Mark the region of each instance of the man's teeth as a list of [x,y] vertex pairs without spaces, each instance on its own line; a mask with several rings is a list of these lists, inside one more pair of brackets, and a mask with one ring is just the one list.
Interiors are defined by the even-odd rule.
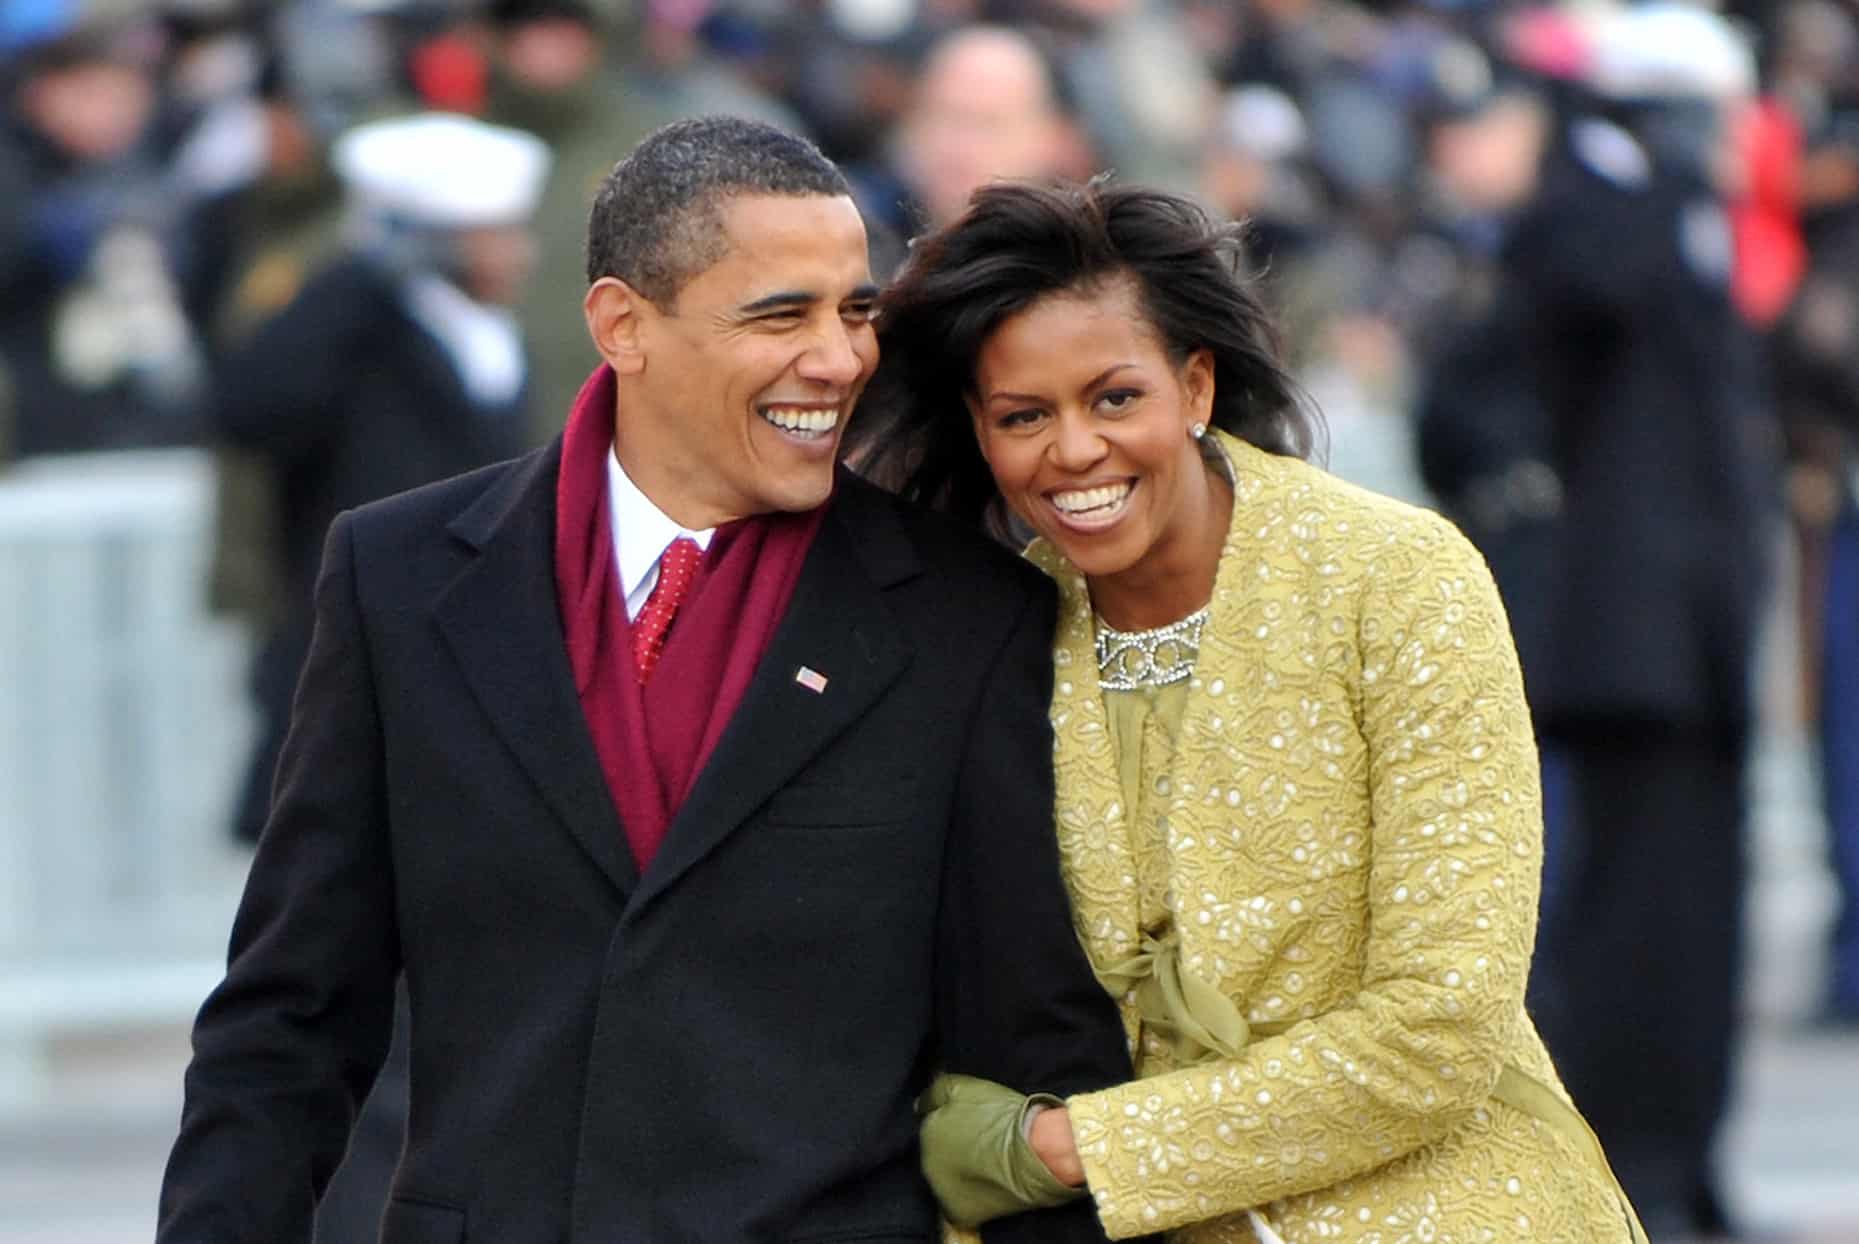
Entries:
[[1116,484],[1100,486],[1095,488],[1056,493],[1052,497],[1053,504],[1061,511],[1070,514],[1081,514],[1113,507],[1120,504],[1132,492],[1133,484],[1130,480]]
[[786,431],[807,434],[820,434],[832,431],[836,427],[840,412],[836,409],[827,409],[773,406],[762,408],[760,412],[763,418]]

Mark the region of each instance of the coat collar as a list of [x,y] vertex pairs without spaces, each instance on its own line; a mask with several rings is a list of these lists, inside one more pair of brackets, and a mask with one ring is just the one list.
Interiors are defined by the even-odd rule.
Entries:
[[592,862],[625,894],[637,885],[637,870],[606,787],[597,752],[585,723],[563,637],[554,573],[555,495],[561,452],[560,440],[519,460],[449,524],[449,531],[475,554],[440,597],[435,608],[436,621],[478,703],[547,806],[568,829]]
[[[828,516],[802,567],[801,581],[746,694],[643,879],[628,848],[575,690],[562,633],[553,568],[556,487],[561,453],[560,440],[515,462],[447,527],[474,555],[434,605],[436,620],[481,708],[553,813],[636,912],[699,863],[881,695],[911,659],[882,592],[920,573],[920,561],[892,499],[842,470]],[[824,690],[814,691],[795,679],[804,667],[827,676]]]

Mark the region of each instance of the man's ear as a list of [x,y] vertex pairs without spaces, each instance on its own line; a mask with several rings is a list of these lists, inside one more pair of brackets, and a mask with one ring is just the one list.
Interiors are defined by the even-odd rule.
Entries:
[[617,277],[607,276],[599,279],[590,286],[584,298],[584,316],[592,341],[603,359],[618,375],[636,375],[643,369],[645,360],[642,337],[642,318],[652,312],[650,304],[636,291]]

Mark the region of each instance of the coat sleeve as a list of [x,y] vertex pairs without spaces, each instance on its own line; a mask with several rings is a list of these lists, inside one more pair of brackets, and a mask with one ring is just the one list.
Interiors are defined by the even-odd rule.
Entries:
[[399,956],[383,793],[381,732],[355,584],[351,516],[343,515],[330,528],[317,590],[315,628],[280,763],[271,814],[256,852],[232,933],[227,974],[196,1018],[179,1135],[169,1158],[160,1198],[158,1244],[308,1244],[315,1203],[344,1153],[350,1125],[386,1054]]
[[363,260],[352,258],[337,261],[311,279],[291,302],[225,356],[215,371],[212,421],[215,432],[236,447],[256,451],[284,463],[308,455],[335,433],[351,407],[343,398],[359,371],[364,369],[386,321],[381,311],[389,294]]
[[[994,656],[971,720],[944,869],[938,952],[938,1022],[943,1068],[993,1080],[1024,1092],[1071,1093],[1127,1081],[1132,1074],[1123,1032],[1113,1001],[1096,980],[1075,934],[1061,877],[1053,822],[1052,737],[1048,720],[1055,599],[1044,582],[1023,607],[1005,643]],[[1060,1208],[1023,1214],[989,1223],[982,1233],[989,1244],[1023,1241],[1103,1241],[1088,1198]]]
[[1359,988],[1348,1004],[1251,1043],[1235,1058],[1219,1059],[1070,1100],[1072,1122],[1097,1206],[1113,1238],[1230,1215],[1361,1176],[1444,1137],[1488,1101],[1518,1034],[1535,927],[1541,855],[1541,817],[1537,758],[1516,659],[1501,604],[1484,563],[1458,532],[1435,518],[1422,536],[1374,552],[1357,619],[1357,718],[1365,739],[1370,810],[1365,946]]

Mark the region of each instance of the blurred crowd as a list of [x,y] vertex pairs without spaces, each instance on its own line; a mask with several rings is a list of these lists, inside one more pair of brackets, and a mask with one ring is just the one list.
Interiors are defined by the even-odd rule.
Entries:
[[593,184],[636,139],[662,122],[708,111],[753,115],[809,135],[849,171],[881,277],[988,177],[1113,174],[1195,193],[1217,216],[1244,222],[1256,277],[1278,313],[1292,369],[1329,419],[1333,470],[1448,511],[1486,552],[1506,595],[1544,748],[1550,839],[1535,1006],[1559,1063],[1654,1232],[1722,1230],[1709,1149],[1728,1091],[1743,870],[1741,788],[1755,644],[1786,532],[1804,723],[1818,733],[1835,868],[1848,898],[1832,955],[1826,1018],[1859,1020],[1859,516],[1852,480],[1859,420],[1859,2],[1528,4],[1485,0],[0,0],[0,459],[132,448],[204,445],[219,464],[222,529],[211,592],[267,630],[254,684],[268,723],[236,831],[255,834],[300,655],[321,532],[338,509],[507,455],[554,434],[595,359],[580,318],[583,229]]

